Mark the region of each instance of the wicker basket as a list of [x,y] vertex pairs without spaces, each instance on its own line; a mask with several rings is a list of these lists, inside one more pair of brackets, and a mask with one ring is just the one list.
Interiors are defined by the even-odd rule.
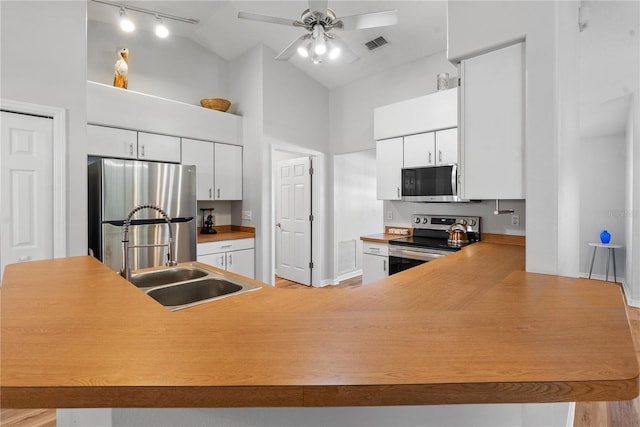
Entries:
[[203,107],[220,111],[225,112],[230,108],[231,103],[229,100],[218,98],[204,98],[206,99],[201,99],[200,103]]

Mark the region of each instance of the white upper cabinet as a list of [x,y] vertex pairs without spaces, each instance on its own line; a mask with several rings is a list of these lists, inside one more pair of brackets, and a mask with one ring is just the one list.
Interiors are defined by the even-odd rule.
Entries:
[[127,130],[101,126],[87,125],[87,146],[88,154],[103,157],[111,157],[131,159],[137,159],[138,152],[137,141],[138,136],[136,131]]
[[223,144],[215,144],[215,156],[214,177],[215,189],[214,200],[242,200],[242,180],[243,176],[242,159],[242,147],[238,146]]
[[377,180],[377,198],[381,200],[401,200],[401,170],[403,166],[403,137],[384,140],[376,141],[376,148]]
[[423,96],[392,104],[376,108],[374,112],[374,139],[378,140],[433,131],[441,129],[453,128],[458,126],[458,92],[456,87],[451,89],[440,91]]
[[142,132],[138,132],[138,158],[141,160],[147,160],[171,162],[180,163],[181,157],[181,151],[180,138],[171,136],[148,133]]
[[242,200],[242,181],[243,177],[242,156],[243,149],[239,146],[182,138],[182,163],[196,165],[196,200]]
[[404,167],[423,167],[435,165],[435,132],[428,132],[404,137]]
[[213,200],[214,168],[214,142],[195,140],[182,138],[182,164],[196,166],[196,196],[197,200]]
[[436,147],[435,151],[436,161],[436,165],[458,164],[458,128],[453,128],[435,132],[435,143]]
[[406,136],[404,138],[404,167],[424,167],[454,164],[458,164],[458,153],[457,128],[452,128],[441,131],[424,133]]
[[523,178],[525,70],[524,65],[524,43],[514,45],[462,61],[460,68],[461,72],[460,175],[461,197],[465,199],[521,199],[525,197]]
[[88,154],[103,157],[109,157],[169,162],[180,163],[180,138],[169,136],[103,126],[87,125],[87,140]]

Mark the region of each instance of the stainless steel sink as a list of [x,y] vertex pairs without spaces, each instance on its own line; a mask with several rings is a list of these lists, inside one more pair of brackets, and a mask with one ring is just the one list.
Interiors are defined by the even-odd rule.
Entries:
[[172,311],[181,309],[254,290],[260,289],[260,287],[237,278],[225,275],[216,271],[205,269],[195,265],[168,267],[163,269],[132,273],[131,282],[155,300]]
[[179,266],[175,267],[136,273],[132,273],[130,282],[138,287],[143,288],[154,287],[179,282],[201,278],[208,275],[210,271],[194,266]]

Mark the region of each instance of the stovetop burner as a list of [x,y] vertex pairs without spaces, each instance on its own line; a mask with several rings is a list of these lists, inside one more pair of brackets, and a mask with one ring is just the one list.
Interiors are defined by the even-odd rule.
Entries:
[[[414,227],[412,236],[390,240],[388,244],[397,246],[418,247],[418,248],[457,251],[462,247],[480,240],[480,217],[441,216],[421,215],[413,215],[413,221]],[[448,230],[450,226],[457,223],[462,224],[466,229],[469,243],[463,244],[449,244],[448,239],[449,235]]]

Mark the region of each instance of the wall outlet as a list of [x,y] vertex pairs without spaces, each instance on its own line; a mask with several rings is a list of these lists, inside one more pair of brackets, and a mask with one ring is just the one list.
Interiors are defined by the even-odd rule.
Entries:
[[387,211],[386,214],[386,220],[393,220],[393,211]]
[[241,219],[244,220],[252,220],[252,211],[241,211]]
[[516,227],[520,225],[520,215],[518,214],[512,214],[511,217],[511,225]]

